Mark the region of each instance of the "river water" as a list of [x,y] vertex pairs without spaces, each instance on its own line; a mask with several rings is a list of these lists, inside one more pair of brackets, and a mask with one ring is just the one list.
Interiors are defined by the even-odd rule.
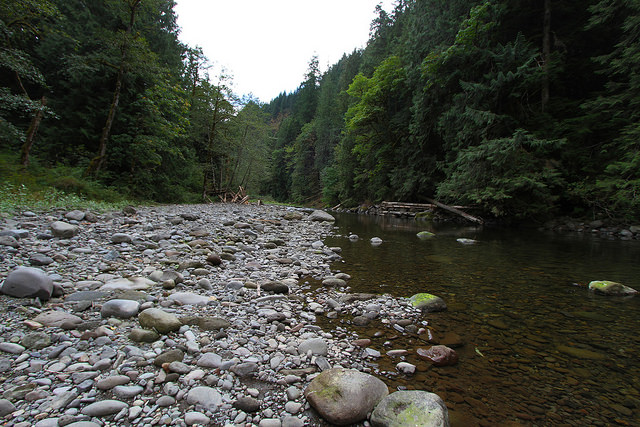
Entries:
[[[351,292],[387,293],[401,298],[426,291],[442,297],[448,305],[448,311],[421,315],[435,341],[450,344],[459,354],[459,363],[448,367],[433,367],[416,355],[416,348],[429,348],[422,337],[401,334],[379,323],[365,328],[351,327],[360,337],[372,339],[371,347],[381,352],[382,357],[371,361],[372,370],[392,389],[414,389],[436,392],[448,405],[452,427],[526,425],[545,426],[568,425],[575,426],[640,425],[640,295],[631,298],[605,297],[591,294],[585,286],[592,280],[613,280],[640,290],[640,241],[603,238],[589,234],[557,234],[533,230],[495,229],[436,224],[408,219],[337,214],[335,236],[325,240],[325,245],[342,247],[342,260],[332,266],[333,270],[351,274]],[[397,372],[394,365],[403,360],[417,365],[417,373],[408,376]],[[391,349],[409,349],[409,355],[396,358],[385,355]],[[425,230],[436,234],[430,240],[419,240],[415,233]],[[336,320],[322,319],[325,328],[345,327]],[[371,237],[380,237],[384,242],[377,247],[370,244]],[[475,239],[477,243],[467,245],[457,242],[458,238]],[[354,242],[346,237],[356,233],[361,238]]]

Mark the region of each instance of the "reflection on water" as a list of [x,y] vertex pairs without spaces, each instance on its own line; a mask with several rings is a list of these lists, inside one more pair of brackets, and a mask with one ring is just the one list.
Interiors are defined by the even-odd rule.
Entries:
[[[376,369],[392,388],[422,389],[437,392],[448,404],[453,426],[494,425],[640,425],[640,340],[637,333],[640,326],[640,298],[609,298],[590,294],[585,287],[590,280],[614,280],[640,290],[640,242],[604,239],[589,235],[544,233],[533,230],[505,230],[460,227],[393,218],[337,215],[336,236],[326,240],[327,246],[341,246],[343,259],[332,268],[352,275],[349,285],[353,292],[388,293],[402,298],[421,292],[429,292],[443,297],[449,306],[448,311],[423,315],[436,339],[458,338],[460,362],[453,367],[433,368],[415,355],[416,347],[429,347],[420,338],[405,336],[396,337],[389,329],[380,334],[380,328],[357,329],[358,334],[372,339],[372,347],[384,354],[391,349],[404,348],[411,352],[403,359],[418,366],[418,373],[407,377],[396,373],[395,366],[402,359],[385,356],[375,362]],[[415,234],[423,229],[437,234],[428,240],[419,240]],[[469,238],[479,241],[471,246],[457,243],[456,238]],[[369,239],[375,236],[383,239],[381,246],[372,246]],[[352,232],[361,238],[354,242],[346,238]]]

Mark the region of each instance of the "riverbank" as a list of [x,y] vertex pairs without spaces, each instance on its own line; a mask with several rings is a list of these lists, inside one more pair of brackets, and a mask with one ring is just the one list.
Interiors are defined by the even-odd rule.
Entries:
[[100,215],[80,211],[24,212],[2,220],[0,277],[4,279],[19,266],[36,267],[53,279],[53,298],[41,300],[0,295],[3,322],[0,328],[0,415],[6,426],[62,426],[85,420],[96,425],[224,425],[297,426],[322,424],[302,394],[309,382],[325,369],[343,367],[371,373],[368,359],[379,356],[344,327],[328,334],[315,324],[318,315],[336,318],[374,317],[389,325],[418,331],[420,312],[403,299],[367,294],[347,294],[349,276],[332,273],[329,264],[339,258],[340,248],[327,248],[321,240],[332,232],[332,222],[312,221],[308,213],[285,207],[216,204],[131,208]]

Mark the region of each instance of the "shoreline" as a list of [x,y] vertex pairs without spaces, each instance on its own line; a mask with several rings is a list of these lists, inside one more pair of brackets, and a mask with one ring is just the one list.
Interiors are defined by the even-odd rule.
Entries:
[[[32,298],[0,297],[4,320],[0,333],[0,388],[6,401],[0,402],[0,414],[8,426],[57,426],[82,421],[103,425],[188,425],[208,422],[212,425],[303,426],[323,423],[303,396],[304,388],[322,371],[340,366],[371,373],[367,360],[374,357],[353,331],[342,330],[335,335],[316,326],[316,316],[345,316],[359,311],[392,323],[401,320],[405,326],[417,323],[421,313],[405,300],[385,295],[348,294],[346,275],[333,275],[329,264],[339,258],[340,248],[327,248],[321,240],[332,234],[332,222],[310,221],[306,211],[279,206],[230,205],[216,204],[156,206],[70,219],[72,212],[24,213],[0,220],[5,243],[16,243],[0,245],[0,278],[4,279],[19,265],[35,267],[47,272],[64,291],[64,296],[39,303]],[[147,336],[140,313],[148,309],[160,309],[180,319],[179,327],[142,342],[136,340]],[[77,234],[69,238],[53,236],[49,225],[57,220],[77,227]],[[36,320],[50,311],[74,321],[51,327]],[[103,417],[87,409],[93,404],[115,401]],[[110,301],[137,301],[135,314],[122,312],[127,304]],[[314,290],[308,280],[320,281],[331,279]],[[206,389],[205,401],[193,396]]]

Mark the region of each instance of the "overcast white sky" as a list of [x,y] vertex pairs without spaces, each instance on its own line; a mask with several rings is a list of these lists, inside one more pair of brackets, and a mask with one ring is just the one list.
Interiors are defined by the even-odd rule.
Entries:
[[283,91],[292,92],[302,82],[310,60],[314,54],[318,54],[321,71],[336,63],[344,53],[350,53],[354,48],[366,46],[370,25],[375,16],[375,7],[379,2],[387,12],[392,9],[393,0],[178,0],[175,9],[181,29],[180,40],[192,47],[200,46],[209,60],[218,68],[225,67],[232,76],[234,93],[241,95],[250,93],[267,103]]

